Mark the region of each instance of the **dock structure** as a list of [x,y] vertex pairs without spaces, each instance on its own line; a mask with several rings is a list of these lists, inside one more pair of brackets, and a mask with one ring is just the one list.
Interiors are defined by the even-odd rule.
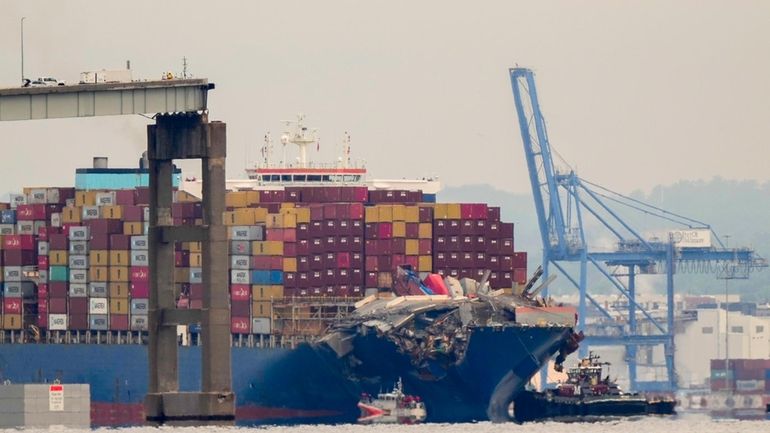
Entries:
[[[148,360],[149,364],[149,387],[144,406],[147,421],[158,424],[233,424],[235,417],[235,398],[232,387],[230,340],[230,316],[228,290],[227,235],[222,216],[225,206],[226,124],[221,122],[208,122],[207,92],[215,87],[205,79],[173,79],[157,81],[0,89],[0,121],[26,120],[140,114],[156,114],[156,124],[148,126],[148,152],[150,176],[150,221],[148,234],[150,279]],[[200,159],[202,168],[202,192],[203,226],[174,226],[171,214],[172,200],[172,172],[174,159]],[[175,242],[201,242],[203,257],[202,269],[203,309],[177,309],[174,285],[174,258]],[[176,326],[201,323],[202,369],[201,390],[196,392],[179,392],[178,350]]]

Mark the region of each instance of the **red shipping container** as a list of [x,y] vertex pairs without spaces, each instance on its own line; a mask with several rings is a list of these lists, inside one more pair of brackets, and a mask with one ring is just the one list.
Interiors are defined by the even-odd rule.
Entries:
[[269,228],[267,229],[266,230],[266,240],[269,241],[283,241],[283,229],[273,228]]
[[269,256],[251,256],[251,269],[258,270],[269,270],[271,264]]
[[376,271],[367,271],[365,274],[365,286],[368,287],[377,287],[378,283],[378,276]]
[[482,220],[486,220],[488,217],[488,206],[482,203],[480,204],[472,204],[472,215],[473,219]]
[[383,271],[391,271],[394,269],[393,264],[392,257],[390,256],[378,256],[377,259],[377,264],[378,270]]
[[405,264],[405,256],[402,254],[393,254],[391,257],[391,265],[393,269],[396,269],[397,267]]
[[124,206],[122,210],[122,216],[124,221],[131,222],[139,222],[143,221],[144,217],[144,206],[135,206],[131,205],[129,206]]
[[359,252],[354,252],[350,253],[350,266],[353,268],[362,269],[363,267],[363,254]]
[[53,227],[42,226],[40,227],[39,227],[37,232],[38,240],[39,241],[47,241],[49,233],[52,228]]
[[111,314],[110,317],[110,329],[114,331],[125,331],[129,330],[129,315],[122,314]]
[[338,218],[337,213],[337,205],[332,203],[333,204],[324,204],[323,209],[323,219],[326,220],[334,220]]
[[39,312],[37,318],[37,326],[40,328],[44,329],[48,328],[48,314]]
[[392,223],[377,223],[377,235],[378,239],[388,239],[392,238]]
[[231,317],[231,333],[236,334],[249,334],[251,331],[250,320],[247,314],[246,316],[242,317]]
[[133,282],[149,282],[149,267],[138,266],[130,267],[130,280],[133,284]]
[[284,250],[283,255],[285,257],[296,257],[297,255],[297,245],[296,243],[292,241],[293,242],[285,242],[283,245]]
[[132,282],[130,286],[130,293],[132,298],[149,298],[150,288],[149,282]]
[[513,266],[516,268],[526,268],[527,266],[527,252],[514,252],[513,255]]
[[378,225],[377,223],[365,223],[364,228],[364,237],[367,239],[377,239],[379,238],[379,234]]
[[22,305],[23,299],[21,298],[3,298],[3,314],[20,314],[22,309]]
[[367,187],[353,187],[352,198],[353,201],[358,202],[363,202],[367,201],[368,195],[368,191]]
[[406,239],[402,238],[395,238],[390,240],[390,254],[404,254],[406,251]]
[[341,252],[336,254],[336,267],[342,269],[349,269],[351,265],[350,257],[350,253],[346,252]]
[[134,199],[134,203],[139,205],[140,204],[149,205],[150,196],[149,187],[139,187],[135,189]]
[[282,241],[285,242],[296,242],[297,238],[297,233],[296,229],[292,228],[285,228],[287,229],[283,229],[283,236]]
[[46,283],[39,283],[38,285],[37,296],[39,300],[44,300],[48,298],[48,284]]
[[198,299],[191,299],[189,303],[189,309],[202,309],[203,305],[202,300]]
[[49,299],[58,298],[66,298],[68,293],[68,283],[60,281],[49,281],[48,285],[49,293]]
[[527,275],[527,270],[524,268],[515,268],[513,271],[512,276],[512,280],[518,284],[526,284],[527,280],[528,280]]
[[36,250],[35,242],[33,235],[4,235],[3,238],[3,250]]
[[118,234],[111,234],[110,237],[110,246],[112,250],[130,250],[130,236],[126,235]]
[[310,217],[312,221],[319,221],[324,219],[324,205],[320,204],[311,204],[310,207]]
[[461,204],[460,207],[460,211],[461,219],[464,220],[468,220],[473,219],[473,204]]
[[245,301],[237,301],[233,300],[231,303],[231,312],[232,316],[246,317],[250,316],[250,310],[251,302],[247,300]]
[[250,286],[247,284],[234,284],[230,286],[231,299],[234,301],[248,301],[250,298]]
[[[350,217],[350,207],[349,203],[337,203],[336,205],[335,203],[336,211],[336,218],[339,219],[349,219]],[[347,190],[346,188],[343,190]]]
[[48,220],[49,216],[47,206],[44,204],[19,204],[16,209],[16,214],[17,220],[22,221]]

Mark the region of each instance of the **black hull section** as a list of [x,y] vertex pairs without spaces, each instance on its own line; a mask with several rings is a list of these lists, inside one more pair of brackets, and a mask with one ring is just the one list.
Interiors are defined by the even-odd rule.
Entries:
[[550,394],[528,391],[519,394],[514,402],[513,411],[513,417],[515,421],[522,422],[544,420],[571,421],[588,421],[612,418],[652,415],[669,415],[674,414],[675,401],[671,400],[655,401],[648,401],[643,397],[635,395],[612,396],[614,395],[588,397],[584,399],[577,397],[557,397]]

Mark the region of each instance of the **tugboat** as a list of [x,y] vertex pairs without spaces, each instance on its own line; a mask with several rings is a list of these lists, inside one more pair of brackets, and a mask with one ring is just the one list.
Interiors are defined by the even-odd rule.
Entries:
[[380,423],[403,424],[414,424],[419,423],[425,420],[427,414],[424,403],[419,396],[406,395],[403,391],[403,385],[400,377],[393,390],[387,393],[379,393],[375,399],[367,393],[362,393],[361,398],[357,405],[361,411],[361,416],[358,418],[358,422],[364,424]]
[[614,380],[607,375],[603,377],[603,367],[610,364],[606,362],[599,362],[599,356],[590,352],[588,358],[582,359],[577,367],[567,370],[568,379],[556,387],[542,392],[524,391],[510,404],[509,413],[516,422],[544,420],[569,421],[587,421],[605,419],[609,417],[624,417],[657,414],[662,415],[674,414],[675,400],[669,397],[649,398],[641,394],[623,392]]

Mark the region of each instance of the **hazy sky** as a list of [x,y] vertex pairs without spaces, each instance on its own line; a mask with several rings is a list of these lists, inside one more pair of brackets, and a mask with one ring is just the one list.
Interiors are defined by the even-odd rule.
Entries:
[[[75,82],[82,70],[119,69],[130,58],[136,78],[158,78],[164,70],[181,71],[181,57],[187,56],[191,73],[217,83],[210,97],[211,118],[228,123],[228,178],[241,177],[246,160],[255,161],[265,133],[281,134],[282,122],[302,111],[321,137],[321,161],[336,157],[344,130],[351,133],[354,156],[365,159],[373,177],[410,177],[436,174],[448,185],[488,183],[505,190],[527,192],[529,187],[507,70],[516,64],[534,69],[552,144],[584,177],[623,192],[684,179],[721,177],[765,181],[770,178],[770,1],[491,1],[475,2],[431,1],[295,1],[205,2],[139,1],[124,2],[0,0],[0,86],[15,86],[20,80],[19,19],[25,15],[25,68],[27,77],[49,75]],[[90,165],[92,155],[110,156],[111,166],[133,166],[146,143],[144,126],[149,120],[138,116],[1,123],[2,161],[0,193],[30,185],[73,185],[75,168]]]

